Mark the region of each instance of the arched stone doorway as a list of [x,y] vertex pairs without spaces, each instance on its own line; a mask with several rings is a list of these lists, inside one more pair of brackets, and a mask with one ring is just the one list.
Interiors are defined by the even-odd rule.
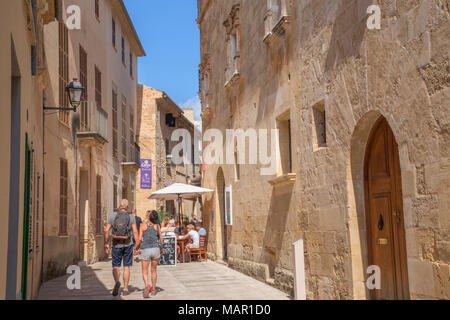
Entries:
[[384,117],[380,117],[375,124],[370,135],[365,155],[364,173],[365,201],[368,247],[368,259],[369,265],[375,265],[381,268],[381,290],[371,290],[370,297],[374,299],[409,299],[409,293],[405,231],[404,222],[401,173],[398,146],[392,130]]
[[227,236],[225,218],[225,179],[224,174],[222,168],[219,168],[217,175],[216,182],[216,211],[216,218],[218,214],[218,217],[216,226],[217,234],[217,257],[225,262],[227,259]]

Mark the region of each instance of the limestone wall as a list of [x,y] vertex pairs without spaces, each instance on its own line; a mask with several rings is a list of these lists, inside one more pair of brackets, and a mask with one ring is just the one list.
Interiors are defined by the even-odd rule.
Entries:
[[[211,67],[208,102],[213,116],[204,119],[204,130],[211,128],[276,128],[278,116],[289,110],[292,134],[292,171],[297,175],[294,183],[272,186],[269,182],[275,176],[260,176],[260,166],[242,164],[240,181],[236,179],[234,166],[208,165],[205,177],[205,187],[215,188],[219,167],[223,169],[226,185],[233,185],[233,225],[224,230],[221,224],[221,212],[217,193],[206,199],[204,215],[208,216],[209,250],[221,257],[223,236],[226,231],[228,260],[231,266],[270,283],[288,292],[292,292],[293,282],[292,244],[302,236],[305,240],[305,255],[308,299],[368,299],[365,283],[368,260],[364,197],[364,154],[370,131],[378,117],[384,116],[391,127],[399,146],[411,298],[449,299],[449,279],[450,155],[448,99],[449,95],[449,6],[443,1],[338,1],[316,0],[287,1],[290,20],[284,36],[277,37],[269,44],[264,43],[264,14],[267,10],[265,1],[241,0],[240,5],[240,80],[231,88],[225,88],[226,31],[220,22],[228,18],[232,2],[212,1],[200,22],[202,59],[209,59]],[[326,114],[326,147],[318,148],[314,144],[313,107],[319,103],[324,103]],[[373,3],[380,5],[382,13],[382,30],[368,30],[366,26],[366,8]]]

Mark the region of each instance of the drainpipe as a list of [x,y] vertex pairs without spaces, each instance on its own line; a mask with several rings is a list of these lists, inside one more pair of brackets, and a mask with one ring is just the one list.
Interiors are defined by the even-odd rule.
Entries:
[[45,237],[44,239],[45,226],[44,228],[45,221],[44,217],[45,213],[45,157],[46,153],[45,148],[45,109],[44,109],[46,98],[46,94],[44,89],[43,91],[42,115],[43,121],[42,119],[43,124],[42,133],[42,168],[43,172],[42,179],[42,208],[41,239],[41,250],[42,255],[41,262],[41,275],[40,284],[44,283],[44,247],[44,243]]
[[162,187],[161,178],[161,168],[162,164],[161,151],[161,125],[160,121],[161,117],[160,108],[158,104],[157,106],[156,120],[157,126],[157,153],[158,157],[157,168],[157,187],[159,191]]

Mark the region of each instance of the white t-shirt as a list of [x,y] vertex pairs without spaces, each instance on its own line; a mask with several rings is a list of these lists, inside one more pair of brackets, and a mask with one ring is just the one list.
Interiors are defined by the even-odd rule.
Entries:
[[192,230],[188,233],[193,242],[192,247],[193,248],[199,248],[199,235],[197,231],[193,230]]

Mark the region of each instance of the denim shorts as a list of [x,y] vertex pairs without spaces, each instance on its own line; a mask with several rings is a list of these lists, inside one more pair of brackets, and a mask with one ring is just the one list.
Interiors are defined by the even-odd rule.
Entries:
[[141,252],[141,259],[145,261],[155,260],[160,259],[160,249],[158,248],[148,248],[146,249],[142,249]]
[[112,248],[112,264],[113,268],[120,268],[122,264],[122,260],[123,262],[123,266],[126,267],[131,267],[133,263],[133,252],[134,246],[132,245],[127,247],[121,248]]

